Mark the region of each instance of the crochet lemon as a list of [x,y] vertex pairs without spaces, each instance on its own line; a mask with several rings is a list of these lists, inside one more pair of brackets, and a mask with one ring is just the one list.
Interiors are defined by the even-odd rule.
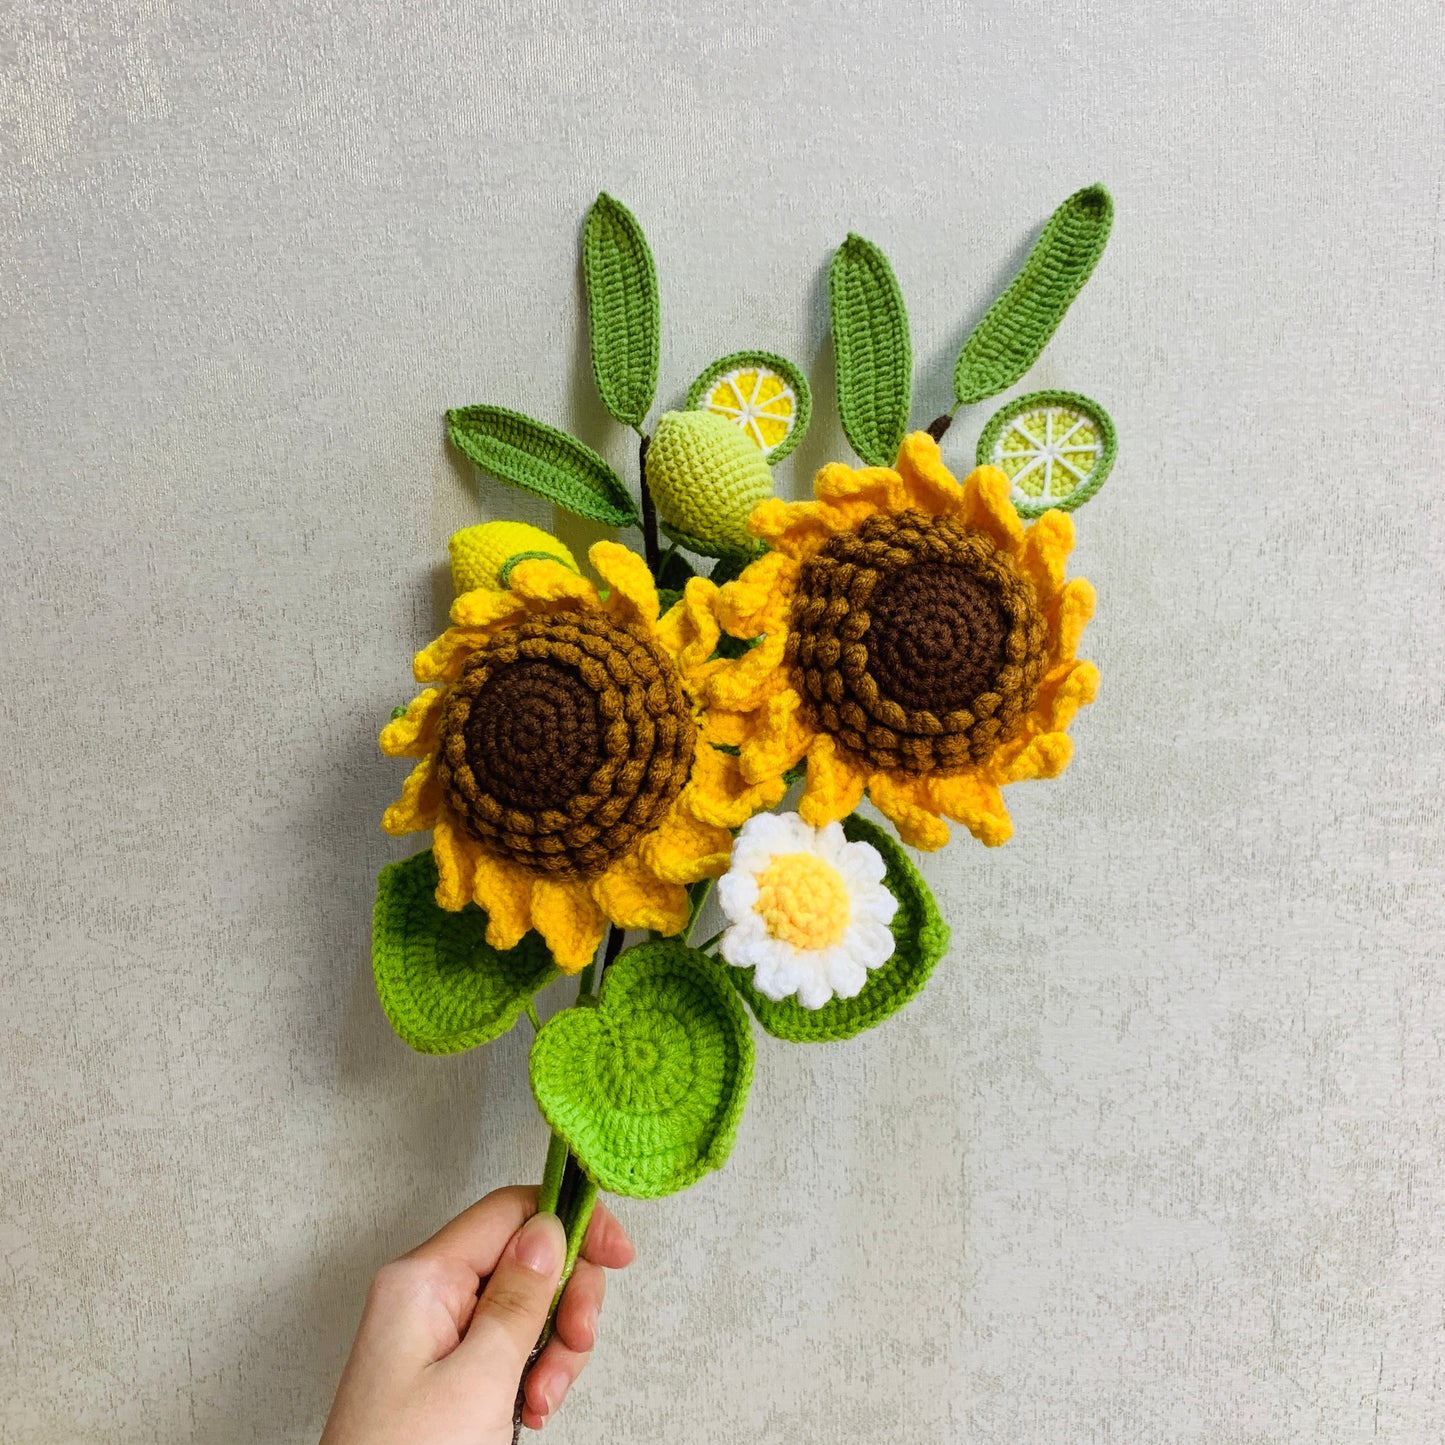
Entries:
[[458,596],[478,588],[506,587],[513,566],[524,560],[548,557],[555,559],[575,573],[579,570],[571,552],[555,537],[539,528],[522,522],[498,521],[469,527],[454,534],[448,543],[455,592]]

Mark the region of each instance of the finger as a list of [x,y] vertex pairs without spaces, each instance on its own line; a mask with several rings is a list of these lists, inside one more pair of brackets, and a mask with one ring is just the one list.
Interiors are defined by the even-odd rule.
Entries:
[[589,1351],[596,1345],[597,1323],[606,1288],[605,1271],[599,1266],[579,1259],[561,1298],[555,1321],[556,1334],[565,1346],[580,1353]]
[[527,1376],[524,1393],[525,1414],[529,1413],[542,1422],[530,1428],[540,1428],[559,1408],[568,1391],[588,1362],[589,1354],[568,1349],[555,1337],[546,1347]]
[[536,1188],[512,1186],[493,1191],[445,1225],[436,1234],[402,1258],[408,1259],[461,1261],[475,1273],[478,1283],[492,1273],[509,1242],[526,1221],[536,1212]]
[[557,1217],[547,1212],[531,1217],[506,1245],[479,1299],[465,1338],[444,1364],[456,1369],[478,1371],[490,1379],[502,1376],[518,1381],[546,1320],[560,1278],[566,1247],[565,1231]]
[[581,1257],[603,1267],[615,1269],[627,1267],[635,1257],[635,1249],[622,1226],[605,1205],[598,1203],[592,1216],[581,1252]]

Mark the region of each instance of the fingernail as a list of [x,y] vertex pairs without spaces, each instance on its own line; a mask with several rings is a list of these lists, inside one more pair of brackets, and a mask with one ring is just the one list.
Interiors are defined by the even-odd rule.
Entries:
[[549,1276],[560,1272],[566,1248],[565,1234],[557,1215],[550,1213],[541,1213],[528,1220],[517,1237],[516,1258],[522,1266],[540,1275]]
[[595,1346],[598,1329],[600,1312],[599,1307],[594,1306],[589,1309],[586,1320],[587,1331],[589,1338]]

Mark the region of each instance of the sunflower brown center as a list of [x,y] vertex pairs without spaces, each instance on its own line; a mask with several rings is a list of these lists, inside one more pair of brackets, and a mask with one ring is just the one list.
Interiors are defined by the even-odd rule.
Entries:
[[952,518],[911,511],[868,519],[858,531],[832,538],[804,569],[788,642],[788,655],[796,681],[820,727],[875,767],[920,772],[951,768],[981,760],[1012,733],[1033,702],[1046,662],[1047,631],[1032,589],[1006,552]]
[[621,626],[599,613],[538,617],[498,633],[468,658],[461,676],[449,689],[439,725],[438,775],[449,805],[469,833],[488,848],[538,871],[587,876],[604,870],[665,816],[689,777],[697,730],[675,668],[646,631]]

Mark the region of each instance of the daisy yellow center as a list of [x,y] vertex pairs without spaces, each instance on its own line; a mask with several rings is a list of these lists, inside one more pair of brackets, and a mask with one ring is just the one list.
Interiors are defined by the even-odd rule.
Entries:
[[760,894],[754,910],[761,915],[770,935],[804,950],[821,950],[841,941],[850,920],[849,893],[837,869],[812,853],[798,852],[776,856],[757,878]]

